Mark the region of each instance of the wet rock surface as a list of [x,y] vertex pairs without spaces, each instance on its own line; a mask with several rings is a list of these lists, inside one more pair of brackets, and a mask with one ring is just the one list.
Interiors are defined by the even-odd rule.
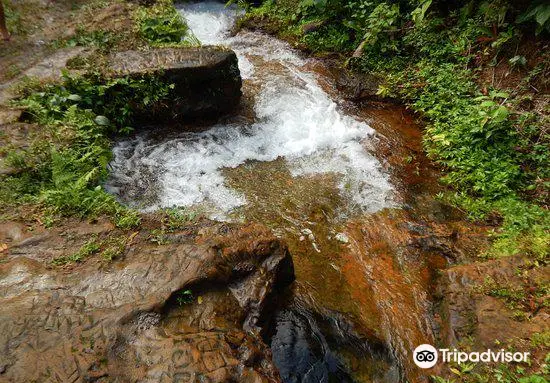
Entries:
[[272,349],[276,357],[276,362],[279,367],[283,381],[310,382],[328,381],[336,379],[341,382],[352,382],[351,378],[340,364],[335,355],[331,353],[326,344],[326,339],[308,318],[298,311],[287,310],[279,312],[276,318],[277,324],[276,332],[272,341]]
[[[506,341],[513,339],[520,339],[530,341],[533,334],[548,331],[550,320],[550,314],[547,307],[534,296],[533,291],[537,283],[544,283],[550,274],[550,267],[532,268],[528,266],[531,261],[526,257],[519,255],[508,258],[498,259],[473,264],[459,265],[444,270],[438,285],[440,328],[441,341],[446,344],[455,346],[466,339],[476,339],[476,345],[481,349],[495,347],[495,340]],[[512,288],[516,293],[524,296],[524,300],[529,302],[529,307],[524,308],[526,318],[517,318],[518,311],[514,312],[503,300],[484,292],[491,281],[497,281],[498,287],[504,291]]]
[[329,68],[335,80],[337,88],[345,98],[353,101],[374,100],[382,100],[383,98],[377,93],[382,82],[381,78],[371,74],[354,72],[346,69],[344,69],[337,65],[330,65]]
[[[38,244],[51,245],[47,236],[36,236],[35,241],[25,242],[21,227],[7,225],[2,233],[11,235],[12,243],[0,266],[0,345],[2,349],[0,381],[20,382],[37,381],[195,381],[223,382],[227,381],[258,382],[278,381],[278,374],[272,364],[269,352],[259,337],[258,319],[269,297],[293,279],[292,261],[286,247],[259,224],[235,229],[220,225],[203,229],[194,240],[184,237],[168,245],[158,246],[138,239],[123,258],[107,266],[88,261],[68,271],[56,268],[38,257],[32,259],[25,256],[25,248],[31,245],[30,252],[36,254]],[[186,289],[192,290],[193,299],[183,302],[177,298]]]
[[118,52],[111,57],[108,72],[114,72],[109,75],[120,76],[142,77],[153,73],[169,84],[174,84],[174,97],[152,106],[137,117],[144,121],[155,122],[159,120],[170,121],[190,117],[218,115],[230,111],[238,105],[241,95],[241,79],[236,56],[234,52],[226,48],[204,46],[199,48],[168,48],[145,51],[132,51]]
[[332,312],[312,307],[307,302],[295,301],[278,310],[271,320],[271,324],[267,338],[273,354],[273,360],[279,371],[283,382],[302,382],[306,383],[323,382],[356,382],[359,376],[381,382],[392,382],[399,381],[400,374],[395,361],[382,341],[373,337],[366,337],[358,334],[353,325],[342,313]]

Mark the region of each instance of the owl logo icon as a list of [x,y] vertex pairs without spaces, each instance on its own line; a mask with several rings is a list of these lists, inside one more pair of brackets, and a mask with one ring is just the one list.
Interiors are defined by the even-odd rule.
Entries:
[[413,360],[416,365],[421,368],[425,369],[433,367],[437,362],[438,357],[438,353],[436,349],[432,346],[428,344],[422,344],[415,349],[413,353]]

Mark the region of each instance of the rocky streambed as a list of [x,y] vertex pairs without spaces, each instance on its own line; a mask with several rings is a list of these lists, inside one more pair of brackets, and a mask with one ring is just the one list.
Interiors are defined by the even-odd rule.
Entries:
[[[239,12],[216,1],[183,4],[180,12],[202,43],[226,46],[119,52],[111,57],[109,72],[116,76],[157,76],[175,85],[174,98],[138,112],[143,125],[133,136],[116,142],[107,189],[125,203],[144,211],[144,225],[134,232],[123,231],[102,220],[90,224],[70,219],[53,228],[7,220],[0,228],[0,328],[0,381],[297,382],[422,382],[441,370],[421,371],[412,363],[412,350],[421,343],[451,346],[476,335],[476,346],[490,347],[492,334],[529,336],[546,328],[547,313],[541,309],[525,326],[508,319],[507,307],[476,290],[487,275],[511,279],[524,262],[519,256],[482,272],[470,265],[459,265],[485,246],[487,228],[466,222],[460,213],[435,200],[439,175],[422,153],[420,128],[405,108],[367,98],[373,86],[326,61],[307,58],[285,43],[258,31],[231,32]],[[54,266],[57,260],[85,249],[91,238],[106,244],[114,238],[121,244],[115,261],[107,262],[92,256],[65,267]],[[174,227],[163,217],[159,228],[158,209],[175,206],[196,217]],[[22,141],[32,126],[10,121],[1,121],[11,139]],[[55,75],[77,51],[50,57],[46,76]]]
[[[294,277],[292,260],[286,247],[264,228],[254,225],[237,228],[221,225],[210,225],[190,233],[174,234],[173,244],[160,247],[153,244],[143,234],[137,233],[132,239],[133,243],[123,260],[106,269],[96,262],[88,262],[66,273],[48,269],[44,252],[60,246],[59,236],[72,235],[73,241],[89,237],[91,228],[81,225],[75,229],[65,229],[24,240],[12,247],[10,260],[1,265],[2,314],[0,318],[2,354],[0,363],[2,367],[1,379],[7,381],[201,381],[278,381],[278,374],[271,360],[270,353],[259,338],[258,320],[268,306],[273,295],[291,283]],[[188,305],[181,304],[182,292],[190,290],[199,303]]]

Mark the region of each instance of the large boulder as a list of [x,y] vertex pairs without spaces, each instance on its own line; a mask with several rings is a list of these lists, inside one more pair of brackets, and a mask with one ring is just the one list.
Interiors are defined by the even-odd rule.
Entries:
[[162,120],[174,120],[190,117],[204,116],[210,117],[226,113],[238,105],[241,95],[241,79],[236,55],[232,50],[222,47],[206,46],[193,48],[164,48],[145,51],[132,51],[118,52],[111,57],[107,72],[109,76],[129,76],[135,78],[153,75],[166,82],[174,85],[173,97],[155,105],[146,111],[138,111],[138,118],[151,121]]
[[[270,352],[260,338],[258,319],[270,297],[294,279],[292,260],[286,246],[263,227],[255,225],[238,228],[219,225],[203,229],[193,240],[185,234],[175,235],[172,242],[163,246],[150,243],[145,233],[136,233],[131,247],[123,258],[111,264],[97,267],[92,258],[68,272],[50,267],[46,254],[53,244],[65,241],[54,229],[44,234],[25,239],[20,227],[0,228],[0,237],[4,231],[14,240],[0,266],[0,381],[18,382],[131,381],[156,382],[172,381],[245,382],[279,382],[279,376],[271,361]],[[71,238],[85,237],[90,228],[71,229]],[[107,230],[96,226],[91,229]]]

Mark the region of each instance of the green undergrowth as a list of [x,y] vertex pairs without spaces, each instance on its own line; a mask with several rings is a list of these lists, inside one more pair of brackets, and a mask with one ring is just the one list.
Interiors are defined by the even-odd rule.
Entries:
[[87,258],[99,252],[101,248],[101,246],[95,237],[88,241],[76,252],[70,255],[56,258],[52,261],[52,265],[59,266],[83,261]]
[[174,207],[170,208],[165,208],[158,211],[160,226],[152,231],[149,240],[154,243],[161,245],[169,244],[171,242],[170,235],[191,225],[199,218],[199,214],[197,212],[181,207]]
[[[8,175],[1,175],[0,200],[4,214],[13,206],[33,204],[43,207],[43,215],[40,220],[46,225],[51,225],[59,218],[65,216],[95,218],[101,215],[109,215],[118,227],[127,228],[139,225],[141,219],[139,213],[120,204],[102,186],[108,175],[107,166],[111,158],[111,139],[118,135],[128,134],[132,129],[136,115],[148,112],[161,101],[170,97],[173,86],[152,75],[139,78],[122,77],[110,78],[97,71],[107,56],[100,54],[109,52],[141,40],[134,48],[198,45],[198,41],[190,33],[185,23],[171,2],[163,0],[150,5],[130,6],[135,12],[131,15],[135,28],[120,34],[107,28],[88,29],[78,23],[75,35],[55,42],[54,47],[73,46],[88,46],[98,48],[99,55],[74,58],[69,64],[70,68],[86,69],[88,73],[80,75],[70,75],[66,72],[61,83],[43,84],[30,79],[19,86],[19,96],[13,105],[24,108],[26,121],[35,126],[28,138],[28,145],[22,147],[15,145],[2,148],[6,164],[11,170]],[[96,10],[90,10],[90,17],[94,17]],[[110,254],[116,250],[106,252],[108,258],[112,258]]]
[[171,1],[162,0],[149,7],[139,7],[135,13],[136,25],[136,29],[140,36],[152,46],[191,46],[200,45],[199,40],[192,34],[184,20],[175,8]]
[[11,175],[3,177],[0,189],[0,197],[5,205],[32,202],[45,206],[49,216],[75,216],[92,218],[104,214],[111,216],[118,227],[125,228],[136,226],[140,221],[140,214],[121,205],[103,189],[102,185],[108,175],[107,166],[111,158],[111,137],[131,131],[135,112],[149,108],[151,104],[169,96],[172,87],[153,76],[137,79],[128,78],[106,79],[100,75],[72,76],[65,74],[63,84],[26,84],[20,98],[14,103],[25,108],[26,120],[39,126],[29,139],[29,145],[23,148],[14,148],[6,154],[6,163],[14,170]]
[[[470,362],[460,363],[451,360],[447,365],[449,372],[445,377],[432,375],[430,381],[434,383],[547,383],[550,370],[550,353],[547,353],[548,347],[548,331],[531,334],[531,339],[518,337],[506,340],[495,339],[492,351],[503,350],[510,352],[525,352],[529,349],[530,355],[527,362],[499,363],[495,362],[481,363]],[[455,348],[463,352],[484,351],[475,346],[475,338],[467,337],[459,341]],[[535,360],[535,354],[539,356]]]
[[98,49],[107,52],[113,49],[113,48],[125,37],[112,31],[102,29],[90,31],[85,26],[80,26],[75,30],[75,34],[70,37],[54,41],[53,44],[54,48],[74,47],[78,46],[99,48]]
[[[167,0],[159,0],[150,5],[139,5],[125,4],[128,19],[133,27],[121,27],[114,23],[104,22],[100,20],[96,23],[90,22],[89,18],[93,19],[94,15],[90,14],[78,23],[74,33],[68,37],[64,37],[53,42],[54,48],[82,46],[96,48],[98,53],[108,53],[112,51],[131,49],[146,49],[150,47],[180,47],[199,46],[200,42],[192,33],[172,2]],[[110,6],[107,2],[104,6]]]
[[25,32],[24,28],[22,24],[21,13],[14,7],[9,3],[5,3],[4,6],[6,25],[8,29],[12,33],[22,34]]
[[480,293],[497,298],[501,299],[512,313],[515,320],[522,321],[529,320],[532,316],[537,314],[541,309],[545,309],[550,306],[550,302],[547,298],[550,291],[550,283],[539,276],[536,278],[529,278],[528,273],[524,273],[524,284],[498,281],[489,276],[485,277],[483,284],[475,287],[474,291]]
[[99,253],[103,261],[110,262],[122,256],[126,250],[128,244],[131,243],[137,232],[129,236],[123,235],[113,235],[103,239],[100,239],[96,236],[94,236],[84,243],[79,250],[71,254],[58,257],[52,260],[52,265],[57,266],[62,266],[76,263],[80,263],[84,261],[88,258]]
[[528,366],[511,366],[507,364],[491,365],[485,365],[473,363],[466,363],[450,368],[453,374],[453,378],[445,378],[433,376],[431,380],[434,383],[489,383],[493,382],[504,383],[549,383],[546,377],[548,373],[548,367],[543,368],[544,371],[538,374],[531,374],[528,370]]
[[[550,216],[547,209],[550,181],[550,139],[548,131],[550,109],[532,110],[521,107],[533,82],[544,81],[550,69],[550,54],[542,54],[529,72],[524,68],[528,63],[526,57],[514,53],[524,37],[537,35],[535,39],[546,39],[550,28],[550,7],[541,2],[524,5],[512,1],[456,2],[451,6],[441,1],[324,0],[280,1],[266,0],[258,8],[249,7],[244,22],[262,25],[318,54],[339,54],[344,64],[357,71],[377,74],[385,80],[378,94],[401,99],[425,120],[424,145],[427,155],[447,171],[443,181],[453,191],[440,196],[466,211],[473,220],[500,221],[499,228],[495,230],[493,247],[484,255],[489,257],[526,254],[546,262],[550,249]],[[524,70],[524,81],[510,92],[480,83],[484,68],[490,68],[503,60],[508,61],[512,71]]]

